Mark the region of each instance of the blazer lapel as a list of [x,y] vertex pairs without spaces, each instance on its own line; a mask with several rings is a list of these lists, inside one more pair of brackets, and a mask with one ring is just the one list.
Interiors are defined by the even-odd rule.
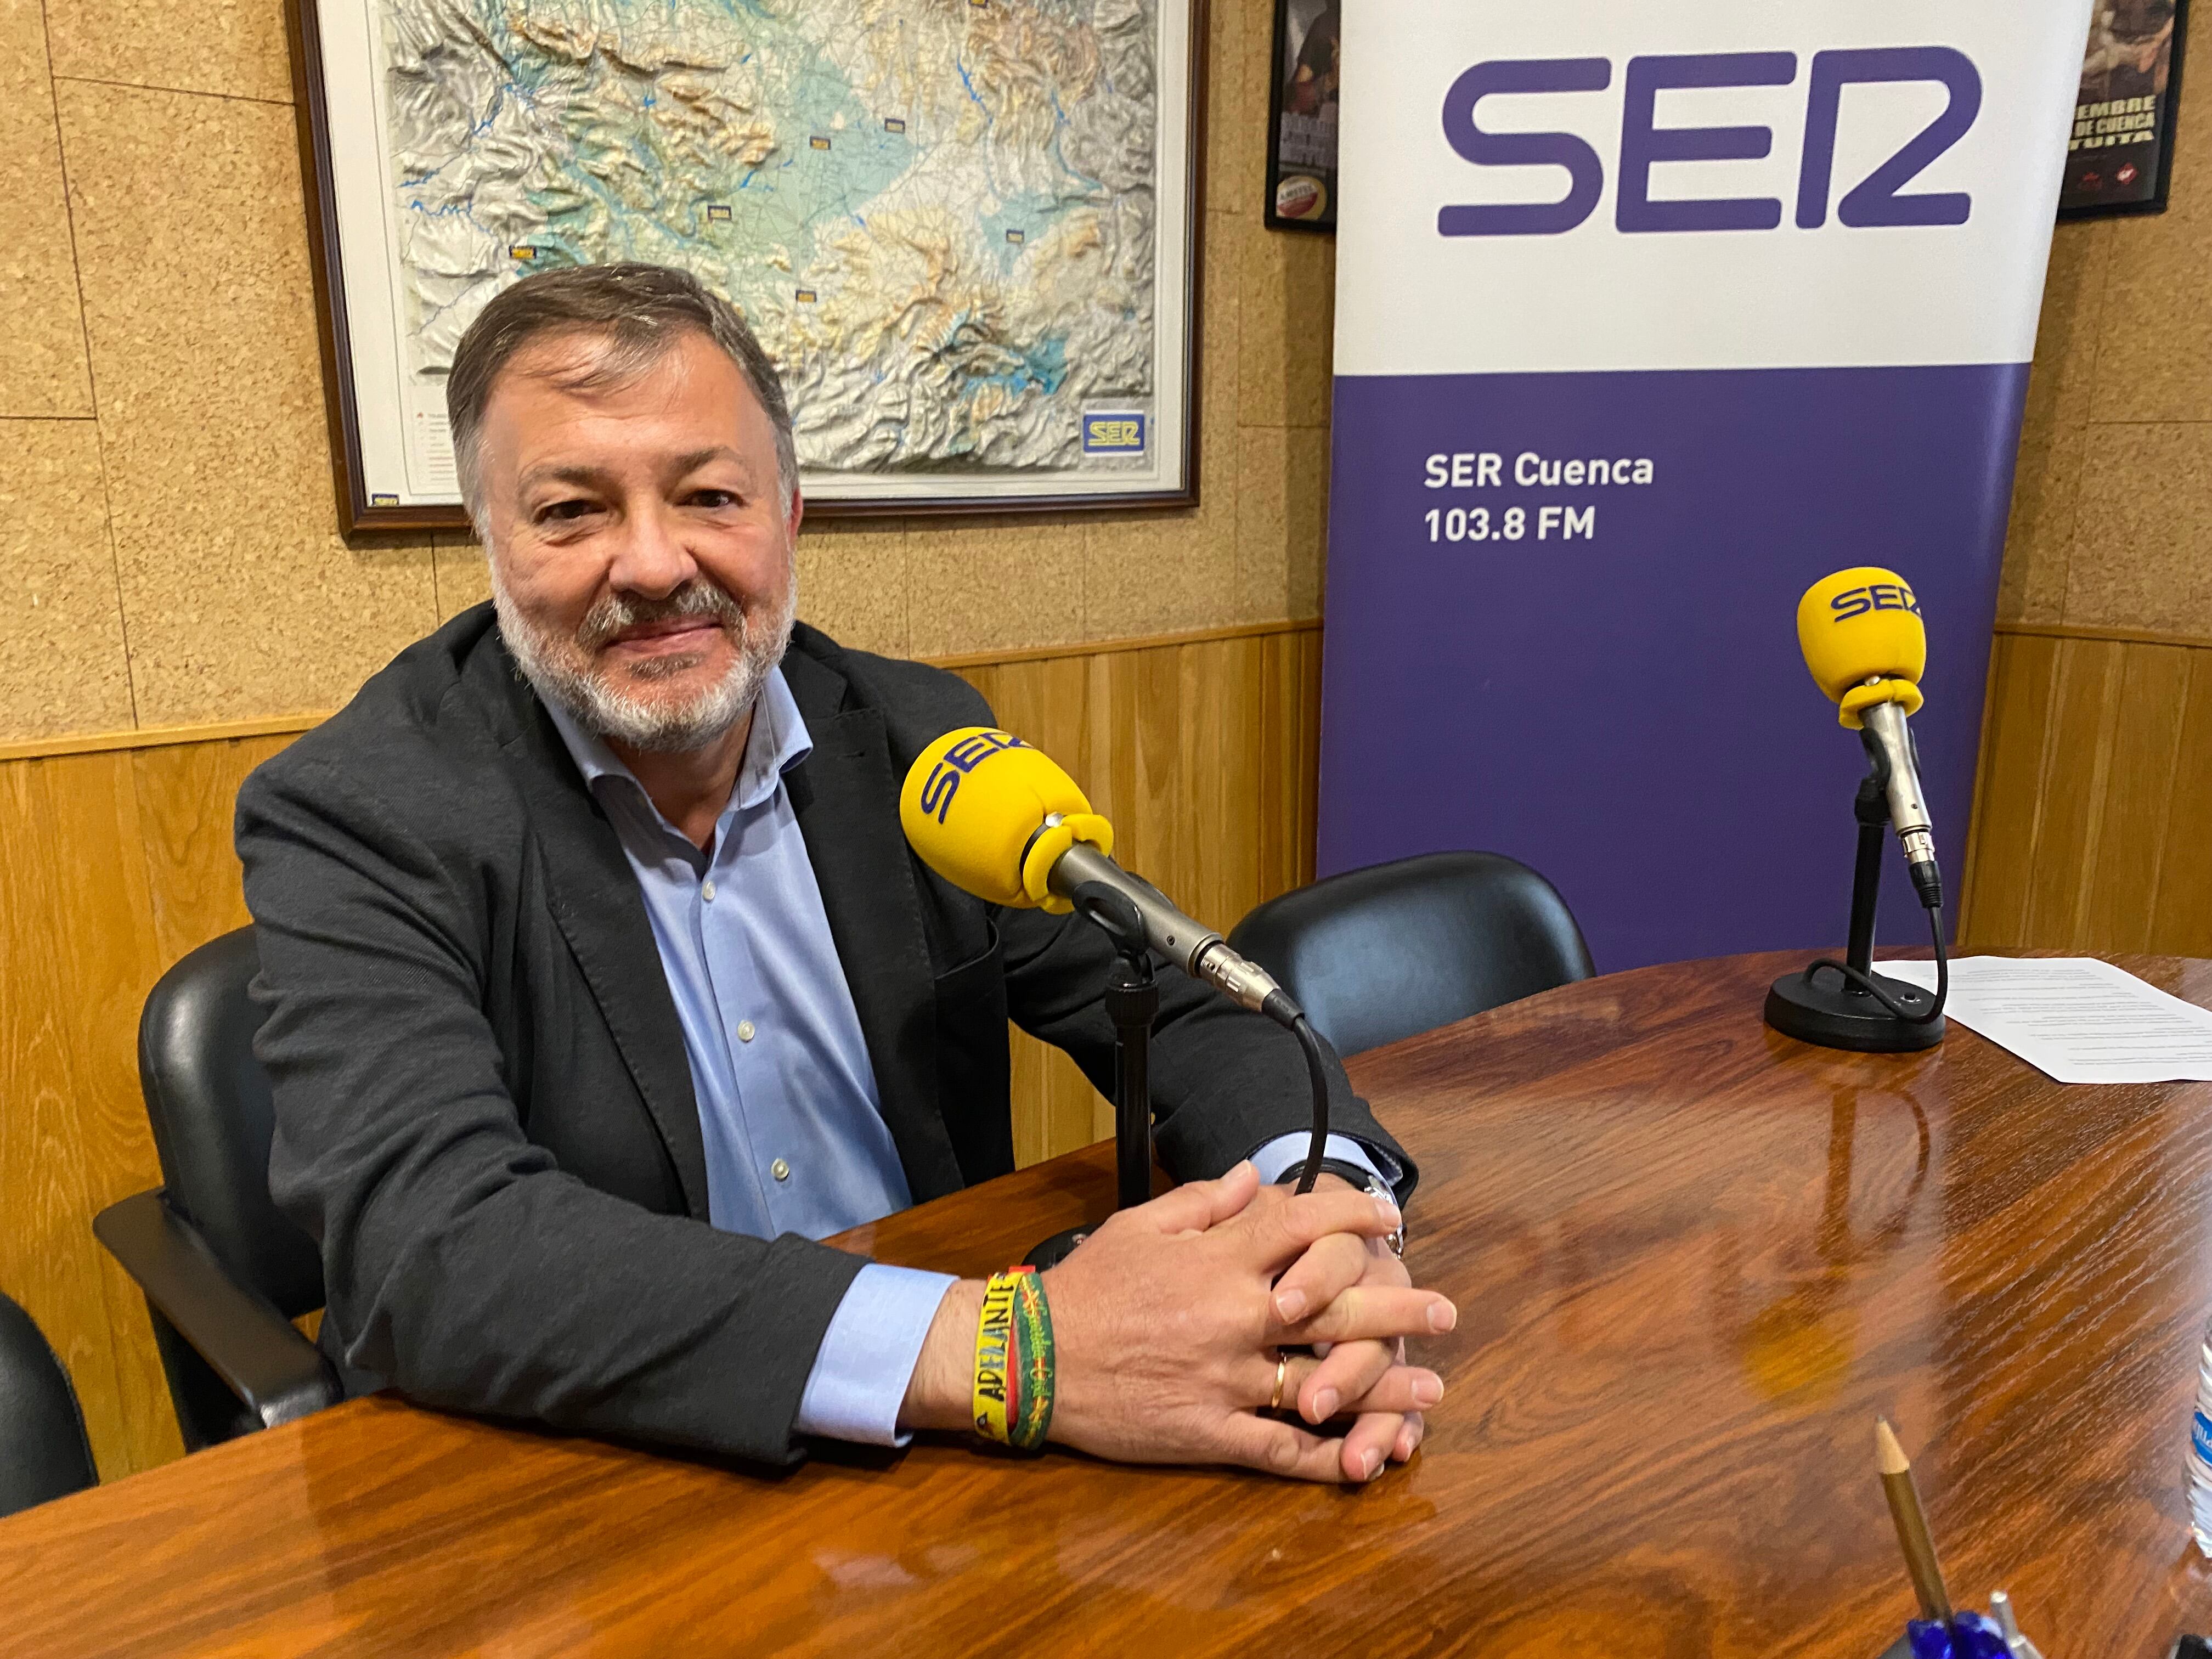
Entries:
[[531,707],[520,712],[520,732],[505,746],[519,761],[534,829],[545,860],[550,907],[671,1157],[690,1215],[705,1220],[711,1212],[702,1132],[680,1024],[638,884],[611,825],[604,817],[533,695],[524,690]]
[[938,1099],[934,973],[908,852],[898,818],[897,791],[881,714],[871,708],[835,708],[825,696],[830,672],[793,652],[785,659],[786,677],[805,717],[813,746],[811,754],[788,775],[787,783],[874,1071],[879,1103],[916,1202],[957,1190],[963,1182]]

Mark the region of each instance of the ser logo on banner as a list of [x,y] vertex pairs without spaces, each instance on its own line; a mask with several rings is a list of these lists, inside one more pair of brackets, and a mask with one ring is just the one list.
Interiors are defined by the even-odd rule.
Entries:
[[[1824,51],[1812,57],[1794,222],[1806,230],[1826,225],[1834,192],[1834,162],[1846,88],[1855,84],[1932,82],[1948,89],[1947,104],[1932,121],[1835,204],[1835,217],[1846,228],[1962,225],[1972,216],[1972,198],[1965,191],[1903,193],[1905,188],[1966,135],[1982,108],[1982,79],[1971,58],[1952,47],[1919,46]],[[1628,62],[1624,83],[1615,225],[1624,233],[1773,230],[1782,224],[1785,205],[1779,197],[1670,200],[1651,196],[1651,169],[1660,162],[1761,160],[1773,153],[1773,131],[1764,125],[1668,127],[1657,123],[1658,94],[1671,89],[1790,87],[1799,79],[1799,56],[1789,51],[1640,56]],[[1605,58],[1484,61],[1460,74],[1444,96],[1442,112],[1445,137],[1455,153],[1480,167],[1562,167],[1570,179],[1566,195],[1557,202],[1443,205],[1437,213],[1437,231],[1446,237],[1559,234],[1588,222],[1604,194],[1606,163],[1590,143],[1572,132],[1486,131],[1477,118],[1483,100],[1519,94],[1604,92],[1613,84],[1613,64]]]

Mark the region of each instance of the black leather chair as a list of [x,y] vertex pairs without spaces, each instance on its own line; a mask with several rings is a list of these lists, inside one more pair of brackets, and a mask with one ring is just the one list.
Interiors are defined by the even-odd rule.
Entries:
[[1540,874],[1508,856],[1479,852],[1443,852],[1344,872],[1270,900],[1250,911],[1229,936],[1230,945],[1273,974],[1341,1054],[1377,1047],[1592,975],[1589,950],[1565,901]]
[[289,1322],[325,1304],[320,1259],[315,1243],[274,1208],[266,1185],[273,1117],[270,1087],[251,1048],[262,1015],[246,994],[258,960],[250,927],[225,934],[184,956],[153,988],[141,1016],[138,1048],[141,1082],[165,1184],[115,1204],[94,1218],[94,1232],[144,1291],[182,1435],[190,1450],[295,1419],[333,1403],[342,1392],[324,1356]]
[[79,1407],[70,1378],[30,1316],[11,1298],[0,1294],[0,1517],[95,1485],[97,1479]]

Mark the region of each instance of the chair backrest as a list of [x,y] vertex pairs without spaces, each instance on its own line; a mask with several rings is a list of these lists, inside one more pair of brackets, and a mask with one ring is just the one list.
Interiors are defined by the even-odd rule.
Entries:
[[1352,1054],[1409,1036],[1593,974],[1587,946],[1565,902],[1544,878],[1515,860],[1496,854],[1444,851],[1346,872],[1269,900],[1249,913],[1229,936],[1231,946],[1272,973],[1340,1054]]
[[78,1405],[68,1376],[28,1314],[9,1297],[0,1294],[0,1517],[94,1485],[96,1476]]
[[138,1052],[142,1085],[169,1203],[197,1227],[234,1280],[258,1291],[289,1319],[324,1305],[321,1259],[314,1241],[277,1211],[269,1195],[267,1171],[274,1124],[270,1085],[252,1048],[263,1015],[247,994],[258,964],[254,933],[249,926],[219,937],[182,957],[151,989],[140,1018]]

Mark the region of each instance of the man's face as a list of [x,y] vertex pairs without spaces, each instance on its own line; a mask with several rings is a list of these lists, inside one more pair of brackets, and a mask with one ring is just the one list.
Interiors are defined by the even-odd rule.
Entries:
[[794,592],[793,550],[802,508],[795,492],[787,508],[779,494],[774,428],[737,366],[703,334],[688,332],[639,375],[585,390],[572,385],[605,348],[590,335],[555,336],[528,347],[499,374],[484,412],[478,465],[501,630],[532,684],[601,734],[643,750],[686,750],[714,741],[741,719],[787,640]]

